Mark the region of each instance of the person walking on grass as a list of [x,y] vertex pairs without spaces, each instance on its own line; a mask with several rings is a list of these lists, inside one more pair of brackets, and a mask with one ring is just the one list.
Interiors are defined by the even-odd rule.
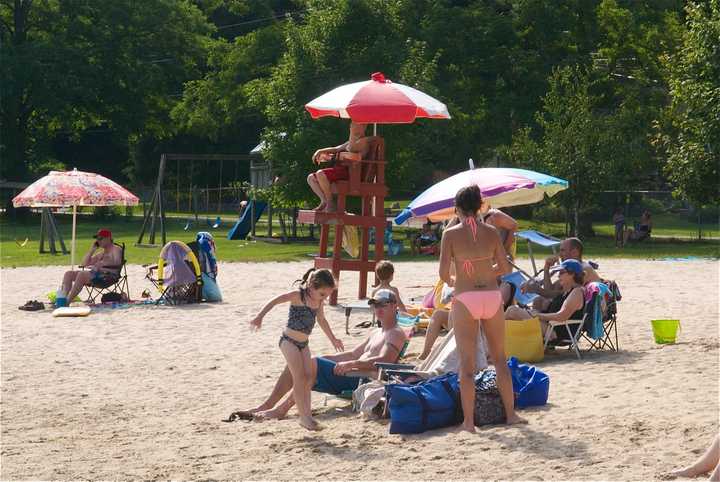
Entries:
[[265,315],[277,304],[290,303],[287,326],[280,337],[279,346],[292,375],[294,399],[300,415],[299,424],[309,430],[318,430],[321,426],[312,418],[311,407],[311,389],[314,381],[312,364],[308,341],[316,320],[337,352],[345,350],[342,341],[335,337],[324,315],[324,303],[335,288],[336,282],[330,271],[325,269],[317,270],[313,268],[307,271],[301,279],[299,289],[282,294],[270,300],[250,323],[252,329],[260,329]]

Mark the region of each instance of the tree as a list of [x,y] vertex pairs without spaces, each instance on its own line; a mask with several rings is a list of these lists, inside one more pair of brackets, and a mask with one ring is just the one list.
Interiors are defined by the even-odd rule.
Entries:
[[667,153],[667,164],[664,170],[675,187],[675,193],[697,205],[720,203],[720,180],[717,175],[720,164],[720,49],[720,1],[710,0],[706,2],[692,2],[687,5],[687,22],[680,49],[676,54],[666,57],[666,64],[668,69],[671,101],[667,114],[667,121],[657,139],[659,147]]
[[[550,173],[569,182],[569,189],[558,195],[572,214],[570,225],[575,235],[592,233],[591,218],[585,211],[592,207],[596,194],[604,189],[615,188],[625,169],[633,170],[633,159],[625,152],[633,141],[625,134],[622,113],[604,113],[597,108],[598,98],[592,94],[593,80],[587,70],[577,66],[569,66],[555,69],[549,79],[549,90],[542,100],[543,110],[537,113],[538,140],[534,139],[531,129],[522,129],[516,134],[510,147],[505,150],[506,155],[513,164]],[[631,167],[622,167],[629,163]]]
[[146,133],[161,136],[173,133],[168,114],[184,81],[195,76],[205,56],[205,39],[211,28],[199,9],[188,1],[166,0],[95,2],[14,0],[0,3],[1,102],[2,142],[0,153],[3,159],[1,176],[17,180],[29,179],[30,172],[52,155],[49,143],[57,133],[79,136],[86,128],[97,126],[110,129],[126,137]]

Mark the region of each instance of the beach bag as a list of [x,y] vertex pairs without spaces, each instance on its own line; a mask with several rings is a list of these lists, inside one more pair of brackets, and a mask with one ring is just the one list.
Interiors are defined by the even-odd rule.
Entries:
[[544,360],[544,350],[543,337],[541,331],[540,323],[538,317],[524,320],[505,320],[505,352],[508,357],[513,356],[519,360],[525,362],[538,362]]
[[202,288],[202,298],[208,302],[217,302],[222,301],[222,296],[221,291],[215,279],[214,279],[206,273],[202,273],[202,279],[203,283]]
[[122,294],[121,293],[113,292],[107,292],[101,295],[101,303],[105,303],[120,302],[123,300]]
[[545,405],[548,399],[550,382],[549,376],[532,365],[519,363],[518,358],[512,357],[507,362],[511,373],[514,395],[515,393],[515,407],[520,408]]
[[494,368],[487,368],[475,376],[475,392],[474,425],[479,426],[490,424],[498,424],[506,422],[506,415],[496,380],[496,373]]
[[449,373],[444,375],[436,377],[414,384],[390,384],[386,386],[386,397],[390,419],[390,434],[405,434],[420,433],[430,430],[459,424],[462,418],[459,403],[459,383],[456,373]]

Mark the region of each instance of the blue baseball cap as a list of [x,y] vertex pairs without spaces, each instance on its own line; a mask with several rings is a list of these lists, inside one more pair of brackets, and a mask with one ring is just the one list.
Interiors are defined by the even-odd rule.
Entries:
[[582,263],[574,259],[567,259],[560,264],[559,269],[564,270],[571,273],[578,274],[583,273],[583,267]]

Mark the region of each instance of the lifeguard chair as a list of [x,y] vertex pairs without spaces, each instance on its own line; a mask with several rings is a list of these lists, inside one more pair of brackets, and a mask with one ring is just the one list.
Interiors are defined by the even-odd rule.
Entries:
[[[337,212],[331,213],[301,210],[298,216],[300,222],[321,225],[319,253],[315,260],[315,268],[331,270],[335,278],[339,281],[341,271],[359,271],[358,299],[367,298],[367,289],[368,273],[374,272],[376,263],[384,258],[384,241],[382,235],[375,235],[375,260],[369,260],[369,252],[370,228],[374,228],[376,233],[383,233],[385,228],[384,201],[388,192],[385,182],[385,147],[383,138],[374,136],[371,140],[367,159],[361,159],[359,153],[340,152],[335,164],[348,167],[349,180],[336,182],[331,184],[333,194],[337,194]],[[345,226],[358,226],[361,231],[360,253],[358,259],[342,259],[342,245]],[[359,197],[361,201],[361,214],[346,213],[347,197]],[[335,234],[332,256],[328,258],[328,243],[331,226],[334,226]],[[335,290],[330,298],[330,305],[337,305],[338,290]]]

